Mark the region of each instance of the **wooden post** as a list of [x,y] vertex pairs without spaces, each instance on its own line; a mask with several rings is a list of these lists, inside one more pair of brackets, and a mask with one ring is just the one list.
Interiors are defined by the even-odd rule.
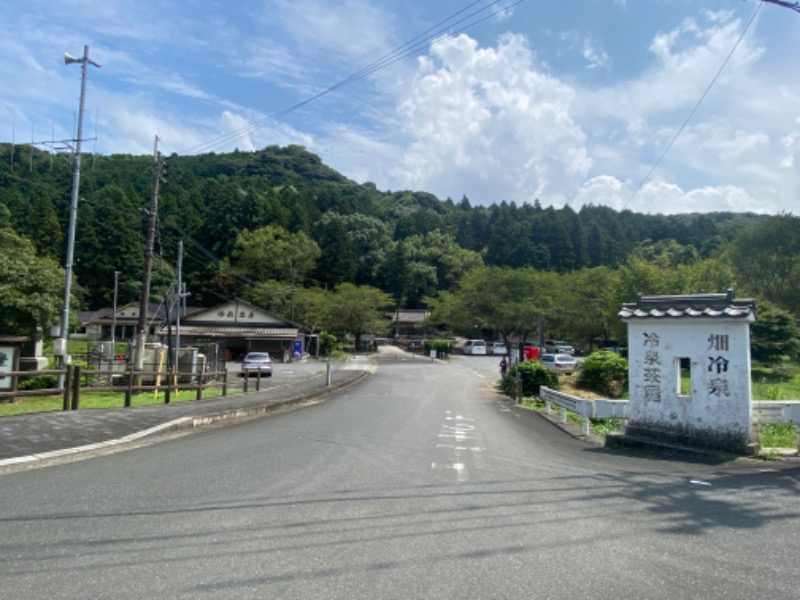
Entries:
[[132,403],[132,399],[134,378],[134,373],[133,364],[131,364],[128,374],[128,384],[125,396],[125,400],[124,407],[131,407]]
[[227,397],[228,383],[228,372],[227,368],[223,370],[223,374],[224,378],[223,377],[222,393],[223,397]]
[[72,410],[79,410],[80,398],[81,374],[81,366],[76,364],[73,368],[72,389],[72,399],[71,406]]
[[72,365],[64,365],[65,373],[65,377],[63,397],[63,411],[69,411],[71,406],[71,400],[70,396],[72,376]]

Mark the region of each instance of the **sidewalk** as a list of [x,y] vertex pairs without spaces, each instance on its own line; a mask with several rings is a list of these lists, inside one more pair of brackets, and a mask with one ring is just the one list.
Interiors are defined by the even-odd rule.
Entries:
[[370,361],[362,360],[339,365],[331,371],[331,387],[327,387],[326,374],[311,374],[307,377],[291,379],[263,391],[177,403],[113,409],[87,409],[65,412],[59,411],[27,414],[0,418],[0,467],[36,461],[57,456],[94,450],[133,441],[149,435],[166,431],[192,428],[226,419],[250,417],[267,413],[288,405],[321,399],[356,384],[368,376],[375,368]]

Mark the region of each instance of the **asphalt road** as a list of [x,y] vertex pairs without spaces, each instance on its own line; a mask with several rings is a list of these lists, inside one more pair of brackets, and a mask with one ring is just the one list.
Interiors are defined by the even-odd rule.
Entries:
[[783,465],[740,463],[710,464],[605,451],[572,438],[537,415],[519,409],[495,393],[496,357],[463,357],[446,364],[389,357],[367,382],[325,403],[271,417],[169,439],[130,451],[0,476],[1,598],[511,598],[676,599],[798,598],[797,557],[800,553],[800,469]]

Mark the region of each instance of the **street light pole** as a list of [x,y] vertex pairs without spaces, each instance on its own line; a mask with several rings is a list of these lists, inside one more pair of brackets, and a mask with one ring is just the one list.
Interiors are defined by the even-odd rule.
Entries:
[[[79,59],[65,53],[64,60],[66,65],[80,63],[82,68],[80,100],[73,163],[73,169],[67,251],[65,266],[65,275],[64,298],[59,338],[54,341],[54,354],[60,357],[60,364],[63,368],[69,361],[67,346],[72,273],[79,191],[83,121],[86,90],[87,68],[90,63],[99,69],[100,65],[89,58],[89,48],[86,44],[83,57]],[[64,377],[63,373],[58,376],[58,386],[63,387]]]

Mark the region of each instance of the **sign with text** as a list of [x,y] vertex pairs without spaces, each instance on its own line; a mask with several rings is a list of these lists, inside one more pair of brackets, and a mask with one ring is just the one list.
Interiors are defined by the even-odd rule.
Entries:
[[17,348],[9,346],[0,346],[0,389],[5,390],[11,390],[12,378],[2,374],[12,371],[15,363],[15,353],[17,352]]

